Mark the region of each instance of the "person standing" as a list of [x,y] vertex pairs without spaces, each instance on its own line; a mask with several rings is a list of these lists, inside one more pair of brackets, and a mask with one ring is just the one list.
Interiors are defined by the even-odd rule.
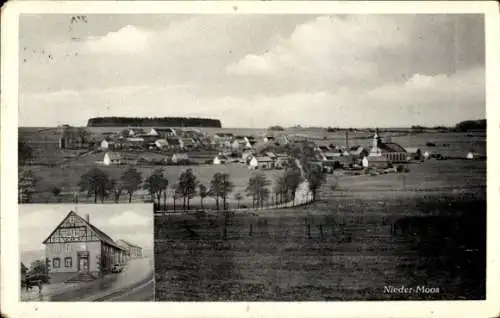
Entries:
[[42,293],[43,285],[41,278],[39,281],[38,279],[38,287],[39,295],[43,294]]

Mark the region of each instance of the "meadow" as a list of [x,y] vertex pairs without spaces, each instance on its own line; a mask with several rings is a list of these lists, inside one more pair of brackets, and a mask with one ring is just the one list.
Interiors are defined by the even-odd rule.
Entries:
[[[158,301],[237,300],[284,301],[433,299],[437,300],[466,299],[485,299],[486,229],[486,160],[464,160],[467,153],[472,150],[486,156],[486,133],[417,133],[394,132],[382,134],[405,147],[419,147],[424,152],[439,153],[454,160],[429,160],[422,163],[408,165],[409,173],[353,176],[340,171],[328,176],[318,200],[310,205],[288,209],[263,210],[257,213],[232,215],[226,228],[227,240],[223,236],[224,220],[220,214],[198,213],[155,217],[155,255],[156,297]],[[36,148],[38,164],[19,167],[32,170],[39,179],[34,202],[46,202],[55,200],[49,190],[56,185],[63,191],[58,201],[70,202],[81,175],[101,161],[103,153],[59,151],[57,147],[58,132],[54,129],[20,128],[20,136]],[[207,186],[214,172],[228,172],[236,186],[235,192],[242,192],[252,172],[242,165],[215,165],[182,166],[135,166],[146,178],[155,168],[163,168],[170,182],[175,182],[182,171],[191,167],[199,180]],[[299,133],[325,143],[345,145],[344,132],[329,133],[324,130],[296,130],[285,133]],[[384,286],[423,286],[440,289],[438,293],[391,294],[384,292]],[[350,145],[358,144],[367,147],[371,145],[371,132],[350,132]],[[265,129],[211,129],[205,129],[209,136],[219,131],[260,136],[266,133]],[[118,177],[128,166],[100,167],[114,178]],[[106,132],[118,131],[123,128],[100,128],[88,128],[98,139]],[[149,200],[149,195],[139,190],[134,201]],[[266,171],[268,178],[273,181],[280,171]],[[213,199],[207,199],[205,205],[213,205]]]
[[[48,166],[26,166],[21,169],[31,169],[38,179],[36,185],[36,193],[33,195],[32,202],[46,203],[49,202],[72,202],[74,192],[79,193],[79,202],[93,202],[93,198],[87,198],[85,194],[80,192],[78,185],[82,175],[91,169],[97,167],[108,174],[112,179],[118,179],[130,166],[126,165],[116,166],[99,166],[95,164],[78,164],[72,163],[56,167]],[[251,199],[245,196],[245,190],[249,179],[253,173],[248,167],[238,163],[233,164],[219,165],[176,165],[158,166],[154,165],[148,166],[141,165],[133,166],[142,174],[143,180],[148,177],[157,169],[162,169],[171,186],[178,181],[181,174],[188,169],[192,169],[199,182],[209,188],[210,186],[210,181],[215,173],[228,173],[230,177],[230,181],[235,185],[233,193],[241,193],[244,198],[240,204],[251,204]],[[142,202],[150,200],[150,196],[145,190],[141,189],[133,195],[133,202]],[[276,170],[261,170],[271,182],[274,182],[284,171]],[[215,202],[213,198],[205,198],[204,202],[205,206],[214,205]],[[61,193],[57,198],[50,191],[55,187],[61,189]],[[120,202],[128,202],[128,198],[125,194],[121,197]],[[199,205],[199,198],[196,198],[191,202],[195,205]],[[171,193],[167,199],[167,203],[172,203]],[[233,194],[229,198],[229,202],[234,203]],[[108,203],[114,202],[110,199]]]

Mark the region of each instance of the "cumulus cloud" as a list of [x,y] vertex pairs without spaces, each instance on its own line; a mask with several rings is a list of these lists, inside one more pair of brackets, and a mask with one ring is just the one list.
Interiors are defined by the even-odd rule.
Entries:
[[101,37],[89,37],[85,43],[86,48],[89,52],[95,54],[136,54],[147,50],[152,33],[134,26],[128,25],[115,32],[110,32]]
[[147,217],[143,215],[136,213],[132,211],[125,211],[118,215],[108,219],[107,224],[113,226],[127,227],[130,226],[145,226],[152,225],[152,217]]
[[299,25],[289,37],[283,38],[263,54],[249,54],[240,60],[228,66],[226,71],[230,74],[237,74],[241,75],[252,74],[270,75],[278,71],[286,71],[295,70],[307,72],[313,72],[319,75],[330,74],[338,74],[342,76],[364,76],[374,69],[370,64],[363,61],[372,54],[374,50],[398,48],[407,44],[407,29],[384,16],[362,15],[352,15],[347,17],[333,16],[324,16],[318,17],[312,21]]
[[278,123],[283,124],[358,126],[386,125],[443,120],[448,124],[470,117],[481,117],[484,113],[484,43],[482,18],[477,16],[451,15],[346,15],[324,16],[196,15],[177,17],[168,23],[148,27],[146,21],[127,20],[128,25],[103,26],[98,32],[102,36],[89,38],[83,42],[62,44],[55,50],[60,55],[77,51],[81,53],[77,58],[58,59],[53,63],[36,64],[34,60],[21,67],[20,125],[42,126],[67,123],[84,125],[89,117],[102,116],[203,116],[220,118],[225,126],[264,127]]

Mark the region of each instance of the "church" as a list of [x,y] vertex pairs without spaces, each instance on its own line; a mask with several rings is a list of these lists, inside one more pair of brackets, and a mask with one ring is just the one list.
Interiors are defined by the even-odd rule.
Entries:
[[53,231],[43,242],[45,246],[45,253],[47,260],[48,268],[51,278],[57,276],[63,276],[68,278],[68,282],[72,282],[96,279],[99,275],[110,271],[112,265],[117,263],[124,264],[127,259],[127,250],[118,244],[110,237],[91,223],[87,214],[85,219],[73,211],[70,211],[57,227]]
[[396,143],[390,142],[383,142],[378,132],[378,129],[376,129],[372,142],[372,146],[368,155],[368,156],[363,159],[363,165],[365,168],[371,166],[383,167],[384,168],[390,164],[397,163],[408,163],[408,153],[403,147]]

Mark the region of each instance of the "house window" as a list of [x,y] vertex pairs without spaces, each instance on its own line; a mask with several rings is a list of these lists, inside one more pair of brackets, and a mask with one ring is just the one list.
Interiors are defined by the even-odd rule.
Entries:
[[53,258],[52,264],[53,262],[53,268],[60,268],[60,258]]
[[60,253],[61,251],[61,245],[59,244],[55,244],[53,247],[54,252],[56,253]]
[[71,268],[72,266],[72,257],[66,257],[65,260],[65,267],[67,268]]
[[67,243],[66,246],[66,250],[65,248],[66,252],[71,252],[71,244]]

